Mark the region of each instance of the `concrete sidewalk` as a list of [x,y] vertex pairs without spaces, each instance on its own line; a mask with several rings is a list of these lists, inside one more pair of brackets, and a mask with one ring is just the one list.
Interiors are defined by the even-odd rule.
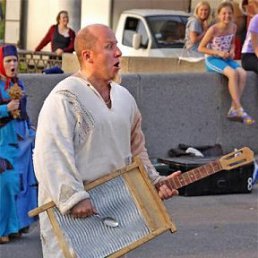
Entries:
[[[255,184],[252,194],[217,195],[213,196],[185,197],[181,196],[166,201],[166,205],[173,219],[177,226],[177,232],[173,234],[168,232],[147,243],[128,254],[128,258],[173,258],[258,258],[258,184]],[[39,237],[39,229],[38,224],[35,224],[30,233],[19,239],[5,245],[0,245],[0,258],[42,258],[41,247]]]

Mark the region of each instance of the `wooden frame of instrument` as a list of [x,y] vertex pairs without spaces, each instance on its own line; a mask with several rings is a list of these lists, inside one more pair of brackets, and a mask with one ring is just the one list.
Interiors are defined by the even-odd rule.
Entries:
[[[110,180],[119,176],[123,177],[129,189],[135,204],[141,213],[150,232],[144,237],[108,256],[111,258],[119,257],[138,247],[148,241],[152,239],[166,231],[170,230],[172,232],[176,232],[176,227],[166,209],[155,188],[151,182],[139,158],[135,156],[133,163],[123,168],[114,171],[109,174],[89,183],[85,184],[85,190],[89,190]],[[29,216],[35,216],[44,211],[46,211],[58,240],[60,246],[63,252],[65,258],[74,258],[77,256],[71,253],[67,242],[65,239],[61,229],[55,217],[53,209],[55,205],[52,201],[29,212]]]

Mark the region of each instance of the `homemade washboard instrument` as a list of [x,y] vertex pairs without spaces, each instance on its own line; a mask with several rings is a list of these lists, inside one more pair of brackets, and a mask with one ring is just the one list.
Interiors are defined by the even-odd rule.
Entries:
[[[120,223],[118,227],[112,228],[107,226],[94,216],[82,219],[78,219],[74,218],[70,215],[62,215],[52,201],[29,212],[29,216],[35,216],[42,212],[46,211],[65,257],[68,258],[76,257],[80,258],[87,257],[119,257],[168,230],[175,232],[176,228],[169,215],[155,188],[150,181],[140,159],[136,156],[133,163],[121,169],[115,171],[92,182],[85,184],[85,188],[90,194],[92,200],[98,212],[103,216],[109,216],[114,218]],[[176,178],[162,181],[159,185],[165,184],[172,188],[178,189],[181,187],[222,170],[229,170],[244,165],[253,161],[253,152],[246,147],[226,155],[219,159],[210,163],[182,174]]]

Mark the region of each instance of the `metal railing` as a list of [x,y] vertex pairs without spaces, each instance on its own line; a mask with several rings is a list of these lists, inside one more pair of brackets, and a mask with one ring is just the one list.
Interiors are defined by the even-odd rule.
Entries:
[[42,73],[43,70],[46,69],[56,66],[60,67],[61,69],[62,63],[62,57],[59,56],[54,53],[50,52],[46,52],[42,51],[38,52],[23,50],[18,50],[19,61],[19,73]]

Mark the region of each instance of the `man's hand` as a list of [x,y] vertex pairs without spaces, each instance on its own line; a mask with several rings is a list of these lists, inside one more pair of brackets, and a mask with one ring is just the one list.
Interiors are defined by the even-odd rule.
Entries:
[[88,217],[96,213],[96,209],[95,208],[92,204],[90,200],[91,199],[84,199],[75,205],[71,210],[71,215],[75,218],[83,218]]
[[[170,189],[172,188],[165,184],[161,184],[159,187],[159,182],[156,186],[156,187],[158,191],[159,196],[162,200],[171,198],[172,197],[176,195],[178,195],[178,191],[175,189]],[[178,171],[176,172],[175,172],[165,178],[164,177],[164,181],[168,180],[169,179],[174,178],[180,175],[181,173],[182,172]]]

